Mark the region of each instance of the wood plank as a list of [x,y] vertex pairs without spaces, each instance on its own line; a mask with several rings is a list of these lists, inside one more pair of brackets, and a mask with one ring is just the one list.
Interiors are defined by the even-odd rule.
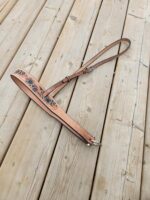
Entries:
[[0,57],[6,59],[0,59],[0,78],[2,77],[8,66],[21,44],[29,30],[40,11],[44,4],[45,4],[46,0],[36,0],[28,1],[30,0],[23,1],[25,0],[20,0],[16,5],[9,15],[1,25],[0,28]]
[[[90,189],[92,184],[92,180],[97,156],[98,148],[92,147],[88,149],[77,139],[68,131],[63,127],[52,161],[40,199],[76,199],[80,196],[81,199],[88,199],[90,194]],[[100,139],[104,119],[107,105],[108,98],[112,80],[115,62],[106,65],[100,69],[95,70],[93,73],[88,76],[82,77],[79,80],[76,86],[75,92],[72,98],[71,104],[68,112],[72,117],[78,121],[92,133]],[[85,59],[87,60],[106,45],[120,37],[122,31],[123,23],[127,6],[127,1],[123,3],[117,2],[104,1],[96,24],[87,54]],[[117,53],[117,47],[107,54],[107,56]],[[116,16],[118,13],[120,17],[116,21]],[[103,38],[103,40],[99,42],[99,38]],[[99,27],[104,27],[106,28],[99,29]]]
[[131,49],[124,56],[119,59],[117,66],[109,107],[105,125],[101,151],[99,156],[91,199],[94,200],[101,198],[102,199],[109,199],[113,200],[122,199],[131,199],[138,200],[140,196],[140,183],[141,179],[142,157],[143,144],[145,121],[146,105],[147,95],[148,77],[149,69],[145,65],[149,64],[149,53],[146,48],[148,39],[148,34],[144,34],[145,30],[145,23],[147,16],[147,0],[139,1],[131,0],[129,6],[125,28],[123,36],[129,37],[131,39],[132,43]]
[[[149,173],[150,165],[150,149],[149,151],[150,147],[150,133],[149,135],[150,131],[149,132],[150,128],[150,118],[149,116],[150,108],[149,104],[150,100],[150,93],[149,91],[148,102],[147,115],[146,124],[145,141],[144,147],[144,151],[143,166],[142,178],[141,193],[141,200],[148,200],[150,196],[149,186],[150,184],[150,171]],[[150,85],[150,80],[149,83]]]
[[[142,177],[141,194],[141,200],[148,200],[150,196],[150,192],[149,188],[150,182],[150,170],[149,172],[150,166],[150,87],[149,86],[148,97],[147,109],[146,124],[145,137],[143,161],[143,168]],[[145,51],[143,54],[144,60],[148,62],[145,63],[143,62],[149,69],[150,65],[150,46],[149,42],[150,28],[150,15],[149,17],[150,9],[150,1],[148,1],[147,10],[148,10],[147,14],[147,18],[145,22],[145,33],[143,34],[147,35],[144,37],[148,39],[146,40],[145,41]],[[150,79],[149,81],[149,84],[150,86]],[[144,52],[144,49],[143,50]]]
[[2,2],[0,2],[0,23],[2,23],[5,18],[11,10],[15,4],[16,4],[18,0],[2,0]]
[[[31,102],[21,123],[5,159],[1,167],[0,174],[0,190],[1,196],[3,199],[7,198],[7,200],[12,199],[37,199],[39,194],[48,165],[60,130],[60,124],[50,117],[35,104]],[[70,73],[80,66],[84,55],[95,20],[101,1],[97,0],[89,1],[87,5],[87,0],[82,0],[80,1],[76,1],[67,21],[49,62],[43,76],[42,77],[41,82],[44,86],[48,86],[48,84],[56,81],[68,73]],[[62,97],[58,96],[57,100],[62,101],[66,108],[73,89],[73,82],[68,88],[68,89]],[[9,173],[5,173],[8,169]]]
[[[95,168],[98,151],[98,147],[86,147],[79,139],[74,137],[65,127],[63,127],[54,153],[41,195],[40,200],[56,199],[60,200],[67,199],[73,199],[71,200],[79,199],[86,200],[90,198],[91,187]],[[101,136],[109,95],[115,64],[115,62],[111,62],[97,69],[90,74],[79,78],[69,106],[68,113],[70,115],[92,133],[96,138],[100,138]],[[90,58],[106,45],[115,40],[121,37],[128,1],[123,1],[125,2],[105,0],[102,5],[93,33],[85,59],[86,61]],[[108,51],[107,56],[112,56],[118,52],[118,47],[109,52]]]
[[135,108],[133,122],[133,130],[131,139],[130,144],[127,167],[127,176],[125,180],[124,187],[124,199],[139,199],[140,193],[141,179],[141,175],[142,167],[144,138],[143,134],[145,133],[145,122],[146,118],[145,116],[146,112],[147,98],[147,89],[149,76],[150,56],[150,42],[149,38],[150,32],[150,20],[149,16],[150,12],[150,1],[147,1],[145,6],[144,8],[145,12],[144,17],[145,18],[144,23],[143,39],[141,49],[140,61],[139,66],[139,74],[137,86],[138,87],[137,96],[136,106]]
[[[1,162],[9,145],[20,122],[29,102],[29,98],[21,92],[19,88],[14,84],[10,78],[10,73],[14,72],[17,68],[21,68],[26,70],[26,71],[30,72],[39,79],[41,75],[58,38],[62,28],[75,0],[59,0],[55,1],[51,0],[48,0],[38,17],[26,38],[19,50],[15,56],[8,69],[1,80],[0,89],[0,95],[4,97],[1,99],[0,116],[0,160]],[[42,26],[42,31],[40,30]],[[7,85],[7,90],[5,89]]]

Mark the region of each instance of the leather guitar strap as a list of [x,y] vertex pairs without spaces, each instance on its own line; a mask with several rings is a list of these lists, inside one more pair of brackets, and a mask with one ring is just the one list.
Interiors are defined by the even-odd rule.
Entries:
[[[44,90],[40,83],[31,75],[23,70],[19,69],[12,74],[11,73],[11,77],[16,84],[34,101],[44,110],[50,115],[59,121],[64,125],[83,141],[88,145],[100,145],[100,143],[94,139],[96,138],[90,134],[87,130],[82,127],[67,114],[65,112],[57,103],[53,97],[68,83],[73,79],[78,77],[81,75],[88,73],[92,71],[96,68],[112,60],[117,58],[127,51],[129,48],[131,44],[130,40],[126,38],[122,38],[122,39],[116,41],[107,46],[87,62],[80,68],[71,75],[66,77],[60,81],[56,83],[46,90]],[[115,55],[98,62],[97,63],[92,65],[99,57],[112,48],[117,45],[121,45],[121,42],[125,42],[127,45],[125,49],[121,52]]]

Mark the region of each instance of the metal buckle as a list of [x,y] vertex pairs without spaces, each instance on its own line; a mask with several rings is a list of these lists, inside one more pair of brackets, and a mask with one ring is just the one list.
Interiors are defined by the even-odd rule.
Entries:
[[68,76],[66,76],[62,81],[62,83],[65,83],[70,81],[70,77]]
[[87,146],[91,146],[92,145],[97,146],[101,146],[101,143],[98,141],[94,139],[95,140],[91,140],[92,142],[92,144],[88,143],[87,142]]
[[94,139],[93,141],[92,139],[92,145],[99,146],[102,144],[98,141]]
[[93,71],[94,69],[94,67],[90,66],[92,67],[88,67],[87,69],[87,66],[84,70],[84,73],[89,73]]

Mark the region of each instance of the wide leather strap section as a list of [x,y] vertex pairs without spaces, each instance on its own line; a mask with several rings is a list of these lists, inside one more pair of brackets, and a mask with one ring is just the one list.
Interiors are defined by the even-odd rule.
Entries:
[[38,81],[32,76],[26,72],[22,70],[18,69],[14,74],[11,74],[11,77],[18,86],[33,100],[43,109],[50,115],[55,118],[63,124],[77,136],[87,144],[99,144],[95,141],[95,137],[94,137],[83,128],[68,115],[65,112],[55,101],[52,96],[43,96],[44,90]]

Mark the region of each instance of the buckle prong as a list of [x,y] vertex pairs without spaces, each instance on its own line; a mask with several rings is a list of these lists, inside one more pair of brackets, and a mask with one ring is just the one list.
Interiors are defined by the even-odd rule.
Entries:
[[102,144],[97,140],[93,139],[92,141],[92,145],[99,146]]
[[92,145],[97,146],[101,146],[101,143],[98,141],[94,139],[90,141],[92,141],[91,145],[90,143],[87,143],[87,146],[91,146]]

